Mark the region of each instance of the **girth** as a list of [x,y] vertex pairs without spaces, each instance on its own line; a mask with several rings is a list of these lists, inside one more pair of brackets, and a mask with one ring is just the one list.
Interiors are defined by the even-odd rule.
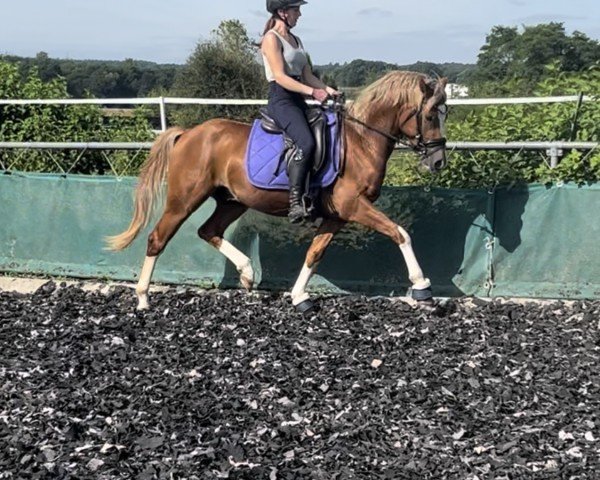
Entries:
[[[312,174],[317,173],[325,163],[328,149],[328,140],[326,116],[320,107],[312,107],[307,109],[306,114],[307,119],[315,140],[315,145],[314,158],[311,170]],[[278,125],[274,119],[270,116],[266,107],[263,107],[259,109],[261,117],[261,126],[266,132],[277,134],[283,134],[285,143],[282,158],[285,162],[287,167],[290,160],[295,154],[298,148],[293,141]]]

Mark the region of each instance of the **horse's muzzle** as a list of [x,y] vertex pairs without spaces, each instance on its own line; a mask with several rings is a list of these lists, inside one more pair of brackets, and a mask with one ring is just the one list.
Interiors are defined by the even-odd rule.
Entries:
[[433,162],[432,168],[431,168],[433,172],[437,172],[441,170],[445,167],[447,162],[446,161],[445,155],[443,155],[442,158],[438,159]]
[[443,137],[425,142],[420,142],[412,148],[420,154],[420,163],[424,166],[428,168],[431,173],[436,173],[445,167],[447,163],[446,158],[446,138]]
[[441,148],[433,151],[422,157],[421,162],[431,173],[437,173],[445,167],[447,163],[445,151],[445,148]]

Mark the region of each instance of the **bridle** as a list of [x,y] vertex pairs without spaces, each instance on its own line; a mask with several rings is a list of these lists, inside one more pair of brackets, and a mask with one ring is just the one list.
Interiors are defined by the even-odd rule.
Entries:
[[[338,108],[342,115],[349,120],[359,124],[391,140],[396,144],[399,143],[410,148],[422,158],[426,158],[446,146],[446,138],[442,136],[440,138],[424,141],[422,131],[422,122],[423,124],[422,114],[425,101],[426,100],[424,96],[420,105],[400,124],[400,130],[410,120],[416,116],[417,128],[417,134],[413,137],[404,134],[401,136],[395,136],[369,124],[349,114],[342,102]],[[439,105],[437,108],[439,114],[447,115],[447,107],[444,103],[442,112]]]

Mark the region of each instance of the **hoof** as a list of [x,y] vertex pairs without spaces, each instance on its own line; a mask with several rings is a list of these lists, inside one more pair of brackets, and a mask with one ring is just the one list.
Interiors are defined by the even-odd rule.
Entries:
[[254,282],[254,272],[249,259],[246,263],[238,268],[238,271],[240,275],[240,282],[243,288],[249,291],[252,289]]
[[252,290],[253,284],[253,279],[242,275],[241,277],[240,275],[240,282],[243,288],[248,291]]
[[143,312],[148,310],[149,308],[150,307],[146,304],[147,305],[139,305],[139,303],[135,310],[138,312]]
[[423,289],[411,289],[411,295],[412,299],[420,303],[424,302],[428,302],[433,305],[433,297],[431,288],[428,287]]
[[316,307],[314,303],[309,299],[307,299],[295,306],[297,312],[302,314],[303,315],[308,315],[313,313],[316,311]]
[[149,307],[148,297],[147,294],[138,294],[138,304],[136,308],[137,311],[140,311],[147,310]]

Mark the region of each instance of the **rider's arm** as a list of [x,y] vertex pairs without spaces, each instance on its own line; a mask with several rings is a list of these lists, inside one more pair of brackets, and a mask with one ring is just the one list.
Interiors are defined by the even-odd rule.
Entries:
[[313,87],[302,83],[289,76],[285,73],[284,62],[279,39],[272,33],[267,33],[263,39],[261,49],[273,74],[275,82],[287,90],[310,96],[313,94]]
[[310,86],[315,88],[324,89],[328,95],[334,96],[339,95],[339,92],[331,87],[327,86],[324,82],[314,75],[311,68],[308,64],[304,67],[302,77],[305,83]]

